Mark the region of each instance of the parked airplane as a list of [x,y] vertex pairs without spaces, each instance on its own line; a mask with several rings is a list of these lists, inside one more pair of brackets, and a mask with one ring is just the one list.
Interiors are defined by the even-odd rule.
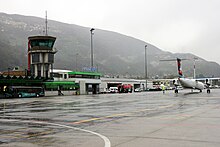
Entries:
[[[200,91],[201,93],[202,91],[205,87],[205,84],[201,83],[203,82],[198,81],[195,79],[193,79],[185,78],[183,75],[181,67],[181,59],[180,59],[178,58],[176,59],[177,63],[178,72],[179,78],[178,76],[178,81],[175,81],[174,79],[173,83],[175,86],[175,93],[178,93],[178,90],[177,86],[179,85],[179,82],[183,88],[194,89],[196,89]],[[174,60],[160,60],[163,61],[176,61]],[[182,59],[183,60],[189,60],[187,59]]]

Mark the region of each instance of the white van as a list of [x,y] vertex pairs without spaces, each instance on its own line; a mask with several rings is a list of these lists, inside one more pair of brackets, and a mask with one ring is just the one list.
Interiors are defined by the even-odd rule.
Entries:
[[117,93],[118,91],[118,87],[110,87],[109,89],[110,93]]

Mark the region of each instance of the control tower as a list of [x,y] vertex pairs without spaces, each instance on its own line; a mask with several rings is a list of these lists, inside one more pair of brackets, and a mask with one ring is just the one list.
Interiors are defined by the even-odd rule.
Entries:
[[54,56],[57,51],[54,49],[53,48],[56,38],[57,37],[47,36],[32,36],[28,38],[28,70],[31,76],[38,77],[50,78],[50,70],[53,71]]

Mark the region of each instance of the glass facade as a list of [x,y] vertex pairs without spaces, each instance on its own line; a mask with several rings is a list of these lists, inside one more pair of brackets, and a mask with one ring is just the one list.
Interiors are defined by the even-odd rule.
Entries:
[[40,61],[40,53],[32,53],[32,63],[39,63]]
[[31,65],[31,76],[35,76],[35,66],[33,65]]
[[62,74],[56,73],[52,73],[52,76],[56,78],[62,78]]
[[40,77],[41,77],[41,65],[39,63],[37,66],[37,76]]
[[44,39],[34,39],[36,40],[31,40],[31,47],[40,46],[52,48],[54,44],[55,41],[54,40]]
[[45,77],[48,78],[49,74],[49,64],[45,64]]
[[48,56],[48,62],[50,63],[54,63],[54,54],[53,53],[49,53]]

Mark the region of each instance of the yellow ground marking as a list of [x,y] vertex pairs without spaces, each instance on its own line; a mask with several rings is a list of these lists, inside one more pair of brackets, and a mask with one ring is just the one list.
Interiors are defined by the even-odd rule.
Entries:
[[169,104],[171,105],[161,106],[160,105],[159,109],[169,108],[174,106],[176,104]]
[[104,120],[110,118],[119,117],[130,116],[136,113],[144,112],[147,111],[151,111],[159,109],[163,109],[172,107],[176,104],[170,104],[172,105],[161,106],[157,108],[149,109],[150,108],[146,109],[142,109],[126,113],[113,114],[111,115],[100,117],[93,118],[79,121],[75,122],[73,122],[73,124],[77,124],[86,123],[99,120]]
[[103,120],[109,118],[119,117],[131,115],[133,113],[122,113],[120,114],[115,114],[107,116],[94,118],[89,119],[85,120],[78,121],[73,123],[73,124],[77,124],[89,122],[99,120]]

